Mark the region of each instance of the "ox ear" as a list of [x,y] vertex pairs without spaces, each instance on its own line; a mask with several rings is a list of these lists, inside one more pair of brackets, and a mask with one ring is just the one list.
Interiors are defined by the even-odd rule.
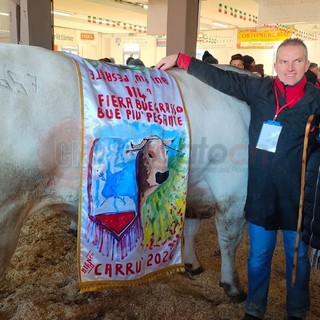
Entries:
[[144,138],[139,144],[133,144],[131,141],[131,145],[132,151],[136,151],[140,150],[144,147],[148,140]]
[[130,153],[131,156],[134,152],[141,150],[144,147],[148,140],[144,139],[138,144],[134,144],[131,142],[130,141],[131,148],[130,150],[126,150],[126,153]]

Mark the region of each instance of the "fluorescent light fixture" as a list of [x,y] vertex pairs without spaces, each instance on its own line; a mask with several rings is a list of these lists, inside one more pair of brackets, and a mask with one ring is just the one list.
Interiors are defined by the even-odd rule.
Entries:
[[71,15],[71,14],[66,12],[52,11],[53,14],[56,15],[70,17]]
[[9,13],[0,12],[0,15],[5,16],[9,16]]
[[215,22],[211,22],[211,24],[217,26],[225,28],[229,27],[229,25],[221,23]]

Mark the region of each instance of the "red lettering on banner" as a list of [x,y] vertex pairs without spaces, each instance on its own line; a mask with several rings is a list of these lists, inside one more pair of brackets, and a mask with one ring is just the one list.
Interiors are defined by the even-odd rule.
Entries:
[[153,103],[150,101],[142,101],[137,99],[135,100],[136,106],[136,107],[138,110],[149,111],[154,111],[153,107]]
[[131,109],[133,108],[132,102],[129,96],[124,98],[113,95],[108,95],[98,94],[97,97],[99,107],[102,108],[103,106],[108,107]]
[[98,270],[101,266],[103,264],[97,264],[95,267],[94,271],[95,275],[102,275],[102,273]]
[[122,264],[116,264],[116,275],[121,274],[121,275],[125,275],[125,274],[122,270]]
[[89,70],[91,80],[105,80],[109,82],[126,82],[126,83],[130,81],[128,75],[124,74],[113,73],[107,72],[98,68],[97,69],[91,70]]
[[131,110],[127,109],[126,112],[126,116],[128,120],[140,120],[142,116],[142,113],[139,111]]
[[142,93],[141,92],[139,87],[131,87],[127,86],[125,87],[130,97],[141,98],[144,100],[145,98],[146,100],[146,95]]
[[147,111],[146,116],[148,122],[153,122],[158,124],[161,125],[174,127],[175,126],[183,126],[183,119],[180,117],[179,117],[172,115],[169,116],[165,115],[158,114],[154,112],[152,113]]
[[156,84],[164,84],[168,85],[169,84],[166,78],[160,77],[151,77],[152,81]]
[[89,273],[94,267],[94,263],[93,265],[92,260],[94,256],[93,252],[91,250],[87,253],[86,258],[86,259],[83,266],[82,265],[81,271],[84,273]]
[[139,261],[134,262],[136,263],[130,262],[129,262],[125,264],[116,263],[115,265],[111,264],[105,264],[104,269],[104,275],[102,272],[102,264],[97,264],[95,267],[94,271],[96,276],[106,275],[111,278],[111,277],[118,276],[124,276],[137,274],[141,272],[142,268],[142,264],[141,260]]
[[105,117],[109,119],[122,119],[121,116],[120,109],[105,109],[103,112],[103,109],[99,107],[98,106],[97,115],[99,119],[101,119]]
[[148,79],[145,77],[141,75],[138,74],[134,76],[135,78],[135,82],[138,83],[142,83],[140,82],[145,83],[149,83]]

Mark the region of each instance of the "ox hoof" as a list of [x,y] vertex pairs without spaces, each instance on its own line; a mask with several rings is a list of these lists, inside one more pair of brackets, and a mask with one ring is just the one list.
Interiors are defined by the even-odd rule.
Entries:
[[242,290],[237,294],[230,294],[230,286],[231,285],[220,282],[219,281],[219,286],[222,287],[231,301],[231,302],[236,303],[241,303],[245,301],[247,297],[247,294]]
[[71,229],[71,227],[68,231],[68,233],[75,237],[77,237],[77,230]]
[[185,264],[185,269],[187,273],[191,274],[193,276],[201,274],[204,270],[201,266],[199,268],[195,269],[193,269],[193,265],[188,263]]

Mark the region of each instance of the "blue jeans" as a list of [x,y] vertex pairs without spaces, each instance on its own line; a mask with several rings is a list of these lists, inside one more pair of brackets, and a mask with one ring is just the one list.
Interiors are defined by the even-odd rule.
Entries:
[[[266,230],[262,227],[248,223],[248,229],[250,241],[250,251],[247,265],[248,269],[248,294],[245,304],[246,312],[257,317],[262,319],[266,311],[267,305],[269,285],[271,269],[271,263],[276,244],[278,230]],[[305,318],[310,304],[309,290],[310,268],[310,262],[308,256],[308,247],[301,240],[299,250],[295,285],[292,287],[292,270],[294,254],[294,250],[296,239],[296,231],[291,231],[283,230],[283,241],[286,260],[286,290],[287,288],[286,303],[287,315]]]

